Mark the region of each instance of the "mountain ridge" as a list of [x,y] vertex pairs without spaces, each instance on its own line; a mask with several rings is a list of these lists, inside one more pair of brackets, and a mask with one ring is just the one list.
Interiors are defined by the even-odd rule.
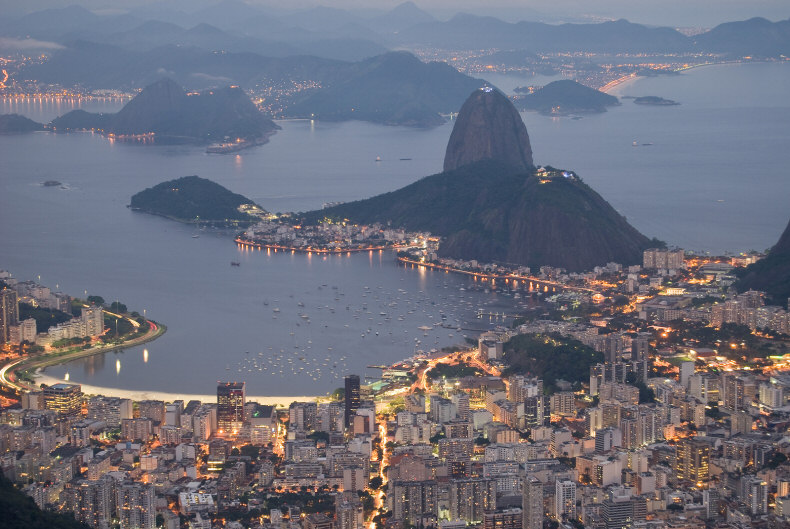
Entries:
[[198,95],[188,95],[182,87],[169,78],[164,78],[146,87],[116,114],[93,114],[78,109],[52,120],[51,128],[63,131],[89,129],[117,135],[141,135],[153,133],[155,142],[184,142],[207,143],[239,138],[260,143],[281,127],[262,114],[239,88],[228,87],[204,92]]

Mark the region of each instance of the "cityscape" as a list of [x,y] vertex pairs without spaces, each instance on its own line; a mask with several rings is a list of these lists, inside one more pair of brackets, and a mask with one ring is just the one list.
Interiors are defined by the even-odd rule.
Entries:
[[[610,527],[627,523],[642,527],[730,519],[736,512],[746,521],[772,514],[781,526],[790,480],[783,475],[790,354],[782,337],[790,335],[790,316],[783,308],[767,305],[760,291],[728,296],[734,269],[760,256],[717,259],[687,255],[681,250],[648,250],[641,265],[626,267],[613,263],[579,275],[543,268],[532,283],[513,274],[527,272],[471,262],[443,263],[459,271],[472,271],[493,288],[511,288],[527,297],[544,293],[539,281],[563,286],[550,289],[553,312],[572,316],[552,319],[536,313],[511,328],[499,327],[478,337],[477,345],[410,358],[382,369],[382,379],[367,383],[352,373],[332,397],[274,407],[246,399],[244,381],[223,381],[216,386],[216,402],[133,400],[105,395],[83,395],[79,384],[59,383],[40,389],[26,385],[19,407],[3,411],[4,475],[13,476],[42,509],[57,504],[91,526],[102,527],[118,520],[122,527],[204,526],[221,517],[226,525],[333,524],[344,526],[481,524],[485,527],[542,527],[545,515],[561,524]],[[112,314],[112,308],[82,308],[80,316],[35,335],[36,319],[19,320],[19,306],[62,307],[73,300],[32,282],[18,282],[5,272],[1,314],[6,347],[41,347],[43,356],[64,346],[56,342],[111,333],[111,328],[93,329],[94,314]],[[549,351],[572,346],[589,352],[583,367],[564,375],[559,367],[544,378],[513,368],[521,339],[549,343]],[[17,385],[5,371],[3,383]]]
[[[718,72],[708,83],[783,90],[790,50],[790,21],[758,18],[705,25],[633,23],[595,11],[534,11],[534,20],[494,18],[507,2],[493,2],[490,16],[463,13],[444,18],[441,1],[361,9],[345,5],[289,8],[256,1],[134,2],[117,12],[99,0],[69,7],[19,8],[0,17],[0,153],[9,192],[0,194],[0,515],[0,526],[65,529],[778,529],[790,527],[790,226],[768,247],[787,218],[785,150],[787,102],[746,101],[723,109],[667,87],[701,72]],[[573,155],[548,165],[545,152],[584,151],[575,128],[608,148],[590,166],[570,167]],[[728,164],[757,196],[731,200]],[[700,234],[731,245],[726,252],[704,240],[694,249],[675,243]],[[651,182],[638,168],[666,164],[666,181]],[[747,139],[737,136],[748,115],[766,135]],[[702,121],[698,130],[673,126],[684,113]],[[644,79],[667,92],[628,90]],[[753,161],[724,151],[744,143]],[[567,93],[559,82],[584,88]],[[764,71],[763,84],[748,76]]]

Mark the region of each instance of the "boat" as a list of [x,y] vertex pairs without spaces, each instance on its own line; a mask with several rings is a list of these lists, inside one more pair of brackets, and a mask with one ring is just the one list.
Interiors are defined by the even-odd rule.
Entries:
[[375,161],[378,162],[382,161],[381,160],[381,157],[380,156],[376,156],[376,157]]
[[192,237],[193,238],[199,238],[200,236],[200,235],[196,233],[197,234],[193,234]]
[[240,262],[231,261],[231,266],[239,267],[240,266]]

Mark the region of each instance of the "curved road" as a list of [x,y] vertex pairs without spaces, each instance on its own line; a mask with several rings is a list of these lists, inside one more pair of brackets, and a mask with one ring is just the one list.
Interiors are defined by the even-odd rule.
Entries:
[[117,344],[96,347],[68,354],[52,354],[30,357],[24,357],[13,361],[0,368],[0,386],[19,393],[36,388],[34,385],[16,382],[14,373],[21,368],[38,368],[67,362],[71,360],[144,344],[157,338],[166,332],[166,326],[147,320],[149,327],[148,331],[140,337]]

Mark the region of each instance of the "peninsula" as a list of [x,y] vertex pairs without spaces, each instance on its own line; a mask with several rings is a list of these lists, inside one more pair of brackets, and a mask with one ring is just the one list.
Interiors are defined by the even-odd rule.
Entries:
[[131,199],[130,209],[137,211],[157,215],[181,222],[213,225],[218,226],[232,226],[245,225],[262,218],[268,214],[250,199],[235,193],[212,181],[192,175],[164,182],[135,194]]
[[[610,262],[633,264],[640,261],[643,250],[658,244],[637,231],[599,195],[582,181],[576,173],[550,167],[535,168],[527,132],[516,109],[506,96],[493,89],[475,90],[461,109],[448,145],[443,172],[426,177],[406,187],[368,199],[301,214],[302,223],[308,225],[323,222],[326,218],[363,224],[379,223],[415,232],[426,232],[442,238],[435,256],[488,262],[493,261],[536,267],[552,266],[580,272]],[[465,134],[463,128],[475,129],[473,134]]]

